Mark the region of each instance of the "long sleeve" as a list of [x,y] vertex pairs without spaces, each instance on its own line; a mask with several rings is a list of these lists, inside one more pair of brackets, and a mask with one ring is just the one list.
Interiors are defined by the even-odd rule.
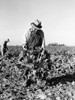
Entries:
[[45,38],[43,36],[42,47],[44,50],[45,48]]
[[45,40],[44,33],[41,29],[41,33],[39,34],[41,34],[42,42],[42,46],[41,46],[44,50],[45,48]]
[[30,35],[30,30],[25,34],[24,38],[23,49],[25,49],[27,39],[29,39]]

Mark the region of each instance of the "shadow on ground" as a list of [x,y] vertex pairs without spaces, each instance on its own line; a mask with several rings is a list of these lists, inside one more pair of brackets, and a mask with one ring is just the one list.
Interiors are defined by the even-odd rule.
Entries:
[[53,85],[57,85],[59,83],[66,84],[64,83],[75,81],[75,73],[71,74],[73,75],[67,75],[63,76],[50,79],[48,79],[46,80],[48,85],[53,86]]

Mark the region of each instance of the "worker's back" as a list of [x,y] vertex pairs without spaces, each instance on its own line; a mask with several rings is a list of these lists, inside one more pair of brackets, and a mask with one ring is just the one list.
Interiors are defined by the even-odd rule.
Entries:
[[42,46],[43,36],[44,38],[43,31],[42,30],[38,30],[34,33],[35,32],[31,33],[30,37],[27,41],[27,44],[28,48],[32,49],[36,47],[41,47]]

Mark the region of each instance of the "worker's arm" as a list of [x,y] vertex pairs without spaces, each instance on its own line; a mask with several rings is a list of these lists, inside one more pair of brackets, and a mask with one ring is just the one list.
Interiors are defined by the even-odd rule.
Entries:
[[23,49],[26,50],[27,49],[26,46],[27,41],[30,37],[31,31],[30,33],[30,29],[25,35],[24,44],[23,45]]
[[44,50],[45,48],[45,40],[44,33],[43,30],[41,35],[42,39],[42,46],[41,46]]
[[44,50],[45,48],[45,38],[43,36],[42,47]]

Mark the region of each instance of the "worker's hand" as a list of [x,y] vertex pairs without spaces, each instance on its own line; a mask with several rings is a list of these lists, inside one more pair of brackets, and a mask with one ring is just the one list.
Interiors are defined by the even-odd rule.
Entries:
[[26,51],[27,51],[27,48],[22,48]]
[[23,49],[25,51],[27,51],[27,47],[25,45]]
[[26,50],[27,50],[27,47],[24,43],[23,45],[23,49]]
[[44,50],[42,46],[40,49],[41,51]]

